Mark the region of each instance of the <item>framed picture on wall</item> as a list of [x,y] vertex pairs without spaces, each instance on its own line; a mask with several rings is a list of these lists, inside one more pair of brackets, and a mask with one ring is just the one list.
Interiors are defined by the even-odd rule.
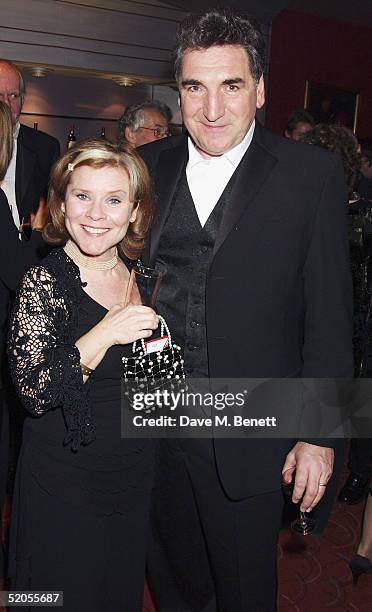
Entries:
[[335,123],[347,126],[355,132],[357,126],[359,102],[359,93],[330,85],[316,83],[307,80],[305,86],[305,95],[304,108],[309,111],[316,121],[320,123]]

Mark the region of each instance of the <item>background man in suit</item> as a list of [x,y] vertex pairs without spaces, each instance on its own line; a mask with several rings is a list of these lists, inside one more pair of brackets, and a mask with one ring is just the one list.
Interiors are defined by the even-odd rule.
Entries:
[[313,118],[309,112],[303,109],[299,109],[292,112],[288,118],[287,125],[284,133],[285,137],[289,138],[296,141],[299,141],[303,135],[314,128],[316,124]]
[[[0,60],[0,99],[10,108],[13,126],[13,153],[5,175],[0,182],[0,186],[6,196],[1,198],[1,204],[5,206],[9,205],[17,231],[25,223],[30,223],[39,206],[43,207],[43,200],[47,194],[50,170],[55,160],[59,157],[60,149],[58,141],[48,134],[34,130],[19,123],[25,92],[24,82],[21,74],[15,65],[5,60]],[[10,416],[13,441],[13,455],[10,461],[14,469],[16,462],[17,446],[20,442],[23,409],[15,394],[6,369],[6,360],[3,354],[7,328],[8,317],[11,301],[11,292],[8,286],[0,279],[0,395],[4,396],[0,406],[1,468],[0,480],[5,486],[7,473],[8,423],[8,411]],[[43,218],[40,208],[36,220]],[[9,261],[9,269],[12,271],[14,262]],[[19,273],[14,270],[14,276],[18,279]],[[33,261],[30,255],[30,266]]]
[[172,113],[169,107],[163,102],[156,100],[149,100],[144,102],[127,107],[124,113],[119,120],[119,142],[127,142],[136,147],[167,137],[169,134],[169,124],[172,119]]
[[6,103],[11,110],[14,129],[14,143],[13,156],[7,172],[1,186],[6,194],[16,226],[20,227],[23,222],[29,221],[31,213],[35,213],[41,197],[46,197],[51,167],[59,156],[60,152],[59,142],[53,137],[41,131],[34,130],[19,123],[19,119],[23,104],[25,93],[24,81],[21,74],[14,64],[5,60],[0,60],[0,99]]
[[[31,222],[31,215],[35,213],[39,206],[40,200],[46,197],[47,193],[50,173],[53,163],[59,156],[60,151],[59,142],[51,136],[43,132],[34,130],[24,125],[20,124],[19,119],[23,104],[25,93],[24,81],[21,74],[15,65],[8,61],[0,59],[0,100],[7,104],[11,111],[14,137],[13,154],[5,176],[1,183],[1,188],[5,193],[17,230],[22,224]],[[0,300],[1,320],[6,322],[6,313],[9,307],[9,293],[6,287],[0,282]],[[5,334],[5,329],[0,331]]]
[[[181,25],[176,47],[175,64],[183,120],[190,136],[175,136],[140,149],[153,175],[159,205],[149,243],[149,263],[164,262],[171,278],[159,301],[158,309],[167,319],[175,341],[184,347],[185,368],[189,377],[233,378],[340,377],[352,375],[352,311],[346,225],[347,198],[341,164],[334,155],[278,137],[255,122],[255,110],[264,104],[264,40],[257,26],[245,15],[229,9],[218,9],[187,18]],[[270,612],[276,609],[276,547],[282,512],[281,473],[287,482],[294,480],[293,501],[300,502],[301,511],[310,511],[320,500],[333,470],[333,441],[309,438],[264,440],[263,439],[163,440],[159,446],[159,466],[153,516],[153,536],[149,559],[151,581],[159,611],[208,611],[211,582],[219,611]]]

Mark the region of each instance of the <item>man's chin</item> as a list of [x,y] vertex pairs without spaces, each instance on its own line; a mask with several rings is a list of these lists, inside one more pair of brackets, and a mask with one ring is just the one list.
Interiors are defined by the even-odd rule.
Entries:
[[218,144],[202,143],[199,144],[195,142],[195,146],[201,155],[206,158],[217,157],[222,155],[229,150],[229,148]]

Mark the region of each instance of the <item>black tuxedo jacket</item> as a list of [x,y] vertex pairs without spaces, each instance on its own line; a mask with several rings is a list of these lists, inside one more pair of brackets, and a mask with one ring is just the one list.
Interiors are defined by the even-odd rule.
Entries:
[[1,387],[1,369],[2,355],[4,351],[10,307],[11,302],[10,297],[16,290],[21,279],[26,270],[34,263],[38,260],[37,254],[38,250],[45,244],[42,239],[40,232],[33,232],[30,240],[26,243],[22,243],[19,239],[18,232],[14,224],[7,199],[2,189],[0,187],[0,389]]
[[[59,142],[53,137],[43,132],[35,130],[21,124],[17,141],[16,174],[15,182],[16,200],[21,224],[23,219],[28,220],[31,212],[35,212],[38,206],[40,198],[47,195],[50,172],[53,164],[59,156],[60,150]],[[18,239],[18,234],[10,214],[8,204],[4,192],[0,189],[0,207],[4,207],[0,213],[1,253],[3,253],[0,277],[0,357],[3,350],[10,303],[11,292],[17,285],[23,273],[33,262],[35,258],[35,242],[39,248],[42,242],[39,235],[34,236],[28,248],[20,243]]]
[[[206,319],[210,378],[267,378],[302,377],[306,378],[349,377],[353,371],[352,344],[352,297],[347,232],[347,196],[342,166],[338,157],[326,151],[276,136],[256,122],[253,140],[241,162],[218,233],[209,270],[206,292]],[[294,440],[240,440],[214,439],[215,455],[221,480],[227,494],[234,499],[280,488],[282,464]],[[157,201],[157,209],[148,246],[150,264],[154,263],[163,228],[180,175],[188,156],[187,139],[184,135],[166,139],[144,146],[140,151],[153,177]],[[332,446],[331,442],[308,439],[306,441]]]
[[15,186],[16,192],[16,200],[21,222],[23,218],[28,218],[30,213],[36,210],[41,196],[46,197],[47,193],[50,173],[52,166],[59,156],[60,152],[59,142],[53,137],[41,131],[38,131],[21,124],[17,141],[16,174]]

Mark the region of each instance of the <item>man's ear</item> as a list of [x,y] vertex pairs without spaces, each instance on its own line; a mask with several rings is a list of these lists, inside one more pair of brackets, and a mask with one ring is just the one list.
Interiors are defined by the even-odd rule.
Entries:
[[286,129],[284,133],[285,137],[290,139],[291,137],[291,136],[288,130]]
[[258,109],[263,107],[262,106],[264,105],[265,101],[265,87],[263,75],[262,75],[258,83],[257,88],[257,97],[256,106]]
[[127,141],[128,142],[134,146],[135,146],[136,142],[136,136],[135,132],[128,127],[126,127],[124,133],[125,138]]
[[63,201],[61,204],[61,211],[64,215],[65,213],[65,205]]

